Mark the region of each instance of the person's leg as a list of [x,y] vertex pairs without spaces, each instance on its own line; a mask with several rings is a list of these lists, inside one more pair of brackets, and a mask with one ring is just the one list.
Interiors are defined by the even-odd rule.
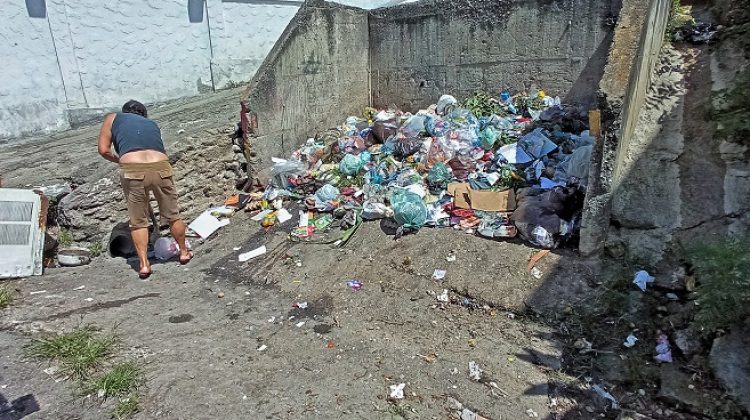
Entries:
[[179,219],[171,222],[170,225],[170,230],[172,234],[180,249],[180,261],[185,262],[190,260],[192,256],[187,246],[186,241],[186,226],[183,220]]
[[173,178],[169,170],[168,175],[158,180],[159,184],[152,189],[159,206],[160,217],[165,221],[169,223],[171,233],[180,248],[180,255],[179,259],[181,263],[186,264],[192,257],[192,252],[187,248],[186,237],[186,226],[180,215],[176,189]]
[[147,256],[148,248],[149,232],[147,227],[136,227],[131,229],[131,234],[138,258],[140,266],[139,275],[143,276],[151,273],[151,267]]
[[144,183],[144,177],[125,174],[121,180],[126,199],[129,217],[130,221],[131,235],[139,261],[139,276],[146,278],[151,272],[151,268],[147,256],[148,244],[149,196]]

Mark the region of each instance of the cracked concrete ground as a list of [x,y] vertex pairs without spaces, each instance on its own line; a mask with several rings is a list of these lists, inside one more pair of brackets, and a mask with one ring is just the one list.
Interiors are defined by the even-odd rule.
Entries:
[[[69,381],[57,382],[43,371],[48,366],[23,357],[23,346],[44,332],[60,332],[87,323],[122,337],[118,357],[134,358],[146,366],[148,381],[142,393],[142,411],[135,418],[399,418],[457,418],[454,399],[488,418],[523,418],[536,413],[541,419],[566,408],[550,405],[549,369],[540,360],[560,361],[562,350],[553,330],[523,313],[530,307],[545,312],[585,299],[594,280],[593,269],[572,252],[555,250],[538,264],[545,276],[538,280],[527,273],[526,265],[533,250],[520,243],[489,241],[449,229],[425,229],[396,241],[382,232],[377,223],[365,223],[345,248],[288,242],[289,226],[278,226],[268,233],[241,212],[211,240],[194,244],[196,258],[186,267],[174,262],[156,264],[151,281],[140,281],[126,260],[101,257],[84,267],[47,269],[44,276],[8,282],[21,296],[10,309],[2,311],[0,388],[8,400],[31,392],[41,404],[41,411],[27,418],[86,419],[108,418],[110,407],[75,395],[75,385]],[[95,126],[0,148],[2,174],[6,186],[51,183],[84,173],[88,181],[109,170],[90,142]],[[233,92],[223,92],[155,110],[154,117],[165,130],[170,152],[180,152],[184,144],[173,139],[178,126],[191,136],[189,122],[203,119],[200,130],[216,133],[232,128],[236,111]],[[263,244],[269,248],[268,254],[243,264],[237,261],[237,254]],[[389,385],[405,383],[405,399],[396,403],[387,401]],[[476,361],[485,372],[481,383],[468,379],[468,362]],[[363,290],[353,291],[344,282],[355,277],[364,283]],[[430,278],[434,269],[446,269],[448,274],[441,283]],[[436,297],[444,289],[450,290],[451,303],[437,302]],[[298,302],[308,302],[308,309],[293,309]],[[215,181],[192,179],[197,184]]]

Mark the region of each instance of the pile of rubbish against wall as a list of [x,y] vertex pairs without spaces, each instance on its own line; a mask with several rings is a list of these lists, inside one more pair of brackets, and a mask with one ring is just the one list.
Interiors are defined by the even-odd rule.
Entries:
[[398,110],[365,108],[362,116],[350,116],[339,126],[310,139],[287,159],[274,159],[272,178],[264,191],[237,199],[258,214],[254,218],[267,228],[290,218],[283,201],[294,200],[299,203],[299,222],[292,235],[300,240],[319,242],[346,242],[364,220],[382,219],[383,230],[398,236],[415,232],[424,227],[449,227],[492,239],[520,237],[537,247],[552,248],[576,239],[586,189],[591,151],[596,140],[588,132],[588,112],[539,92],[512,96],[504,91],[496,98],[478,93],[461,102],[449,95],[443,95],[436,104],[412,114]]

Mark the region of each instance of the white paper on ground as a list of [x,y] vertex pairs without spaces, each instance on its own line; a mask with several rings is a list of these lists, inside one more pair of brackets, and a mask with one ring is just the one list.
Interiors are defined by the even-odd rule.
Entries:
[[287,159],[278,158],[276,157],[272,157],[272,163],[276,164],[279,163],[283,163],[287,161]]
[[239,255],[238,258],[240,262],[244,262],[264,254],[267,252],[265,245],[263,245],[263,246]]
[[309,222],[308,212],[300,210],[299,212],[300,218],[299,223],[299,227],[307,227]]
[[277,215],[276,215],[279,222],[280,223],[282,224],[291,219],[292,217],[291,213],[289,213],[286,209],[282,208],[281,209],[277,211]]
[[273,211],[274,210],[266,209],[264,210],[252,217],[251,216],[251,220],[255,221],[259,221],[264,220],[262,219]]
[[229,219],[220,220],[210,214],[213,209],[210,209],[205,211],[194,220],[194,221],[187,226],[202,238],[206,239],[214,232],[220,228],[229,224]]

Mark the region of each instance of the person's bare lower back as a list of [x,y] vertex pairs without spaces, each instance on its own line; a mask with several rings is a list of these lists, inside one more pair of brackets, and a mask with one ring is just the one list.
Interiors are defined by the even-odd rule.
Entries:
[[151,163],[163,161],[168,160],[168,156],[161,152],[154,150],[135,150],[127,153],[119,158],[119,163]]

